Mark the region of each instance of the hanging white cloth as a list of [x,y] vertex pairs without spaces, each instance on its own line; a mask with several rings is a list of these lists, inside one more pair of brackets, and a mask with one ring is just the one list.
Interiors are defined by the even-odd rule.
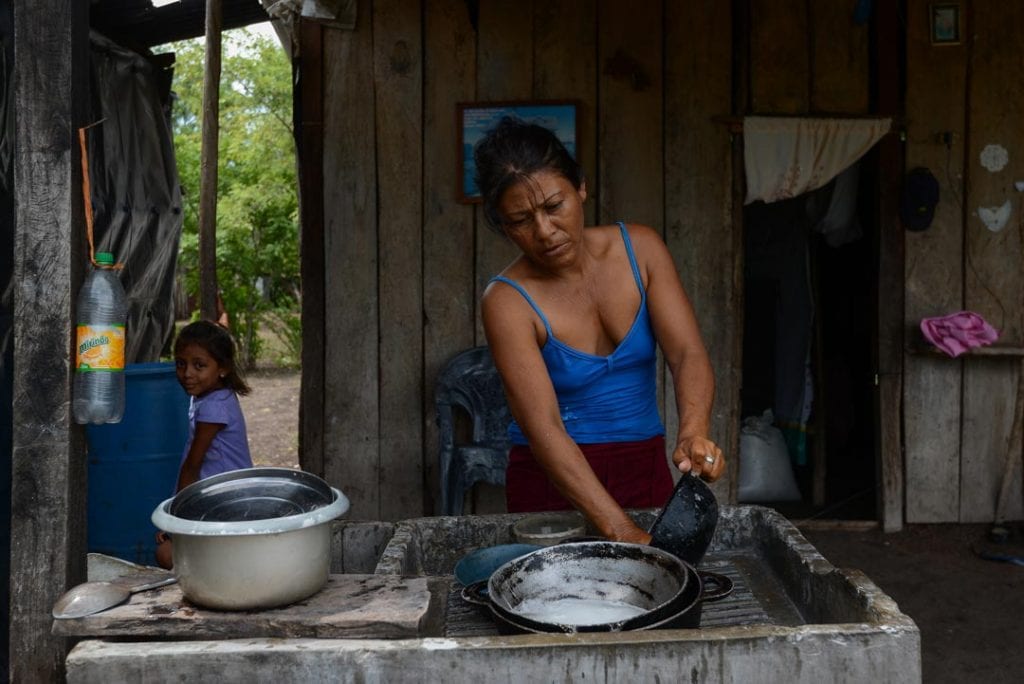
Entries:
[[747,190],[745,204],[760,200],[768,203],[797,196],[823,186],[862,156],[891,129],[891,118],[845,119],[829,118],[765,117],[745,117],[743,122],[744,156]]

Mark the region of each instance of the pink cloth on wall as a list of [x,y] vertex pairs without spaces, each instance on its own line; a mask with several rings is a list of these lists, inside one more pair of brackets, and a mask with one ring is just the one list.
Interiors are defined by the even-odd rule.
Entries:
[[921,330],[926,340],[950,356],[956,357],[972,348],[990,344],[998,338],[999,333],[979,314],[968,310],[944,316],[922,319],[920,325]]

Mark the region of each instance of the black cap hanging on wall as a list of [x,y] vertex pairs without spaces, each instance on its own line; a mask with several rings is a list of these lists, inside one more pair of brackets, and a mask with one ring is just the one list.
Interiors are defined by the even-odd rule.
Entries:
[[904,180],[900,198],[900,216],[905,229],[911,231],[923,231],[930,227],[939,198],[939,185],[937,179],[927,168],[917,167],[908,172]]

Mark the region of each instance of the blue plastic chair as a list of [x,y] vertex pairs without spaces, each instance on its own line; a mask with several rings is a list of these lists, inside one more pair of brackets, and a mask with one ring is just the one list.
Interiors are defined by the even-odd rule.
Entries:
[[[444,515],[462,515],[465,493],[480,481],[504,486],[510,445],[506,432],[511,419],[500,377],[487,346],[479,346],[459,353],[449,361],[439,376],[436,384],[435,399],[440,439],[440,470],[441,510]],[[469,443],[455,444],[453,413],[456,406],[466,412],[471,420],[472,434]]]

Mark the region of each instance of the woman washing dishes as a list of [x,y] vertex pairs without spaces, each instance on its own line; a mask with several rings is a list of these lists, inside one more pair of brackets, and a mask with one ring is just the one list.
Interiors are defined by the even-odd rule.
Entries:
[[622,509],[662,506],[673,490],[673,482],[665,456],[665,431],[656,403],[656,346],[660,346],[671,373],[679,415],[679,433],[671,458],[678,468],[714,482],[725,469],[723,454],[708,436],[715,381],[693,312],[661,236],[649,227],[629,224],[584,227],[582,206],[587,195],[581,169],[549,129],[506,117],[473,150],[487,222],[516,245],[522,253],[489,284],[482,298],[482,315],[489,346],[503,382],[514,421],[510,427],[512,448],[506,481],[508,511],[517,512],[577,508],[601,534],[615,541],[650,543],[650,535],[635,525]]

